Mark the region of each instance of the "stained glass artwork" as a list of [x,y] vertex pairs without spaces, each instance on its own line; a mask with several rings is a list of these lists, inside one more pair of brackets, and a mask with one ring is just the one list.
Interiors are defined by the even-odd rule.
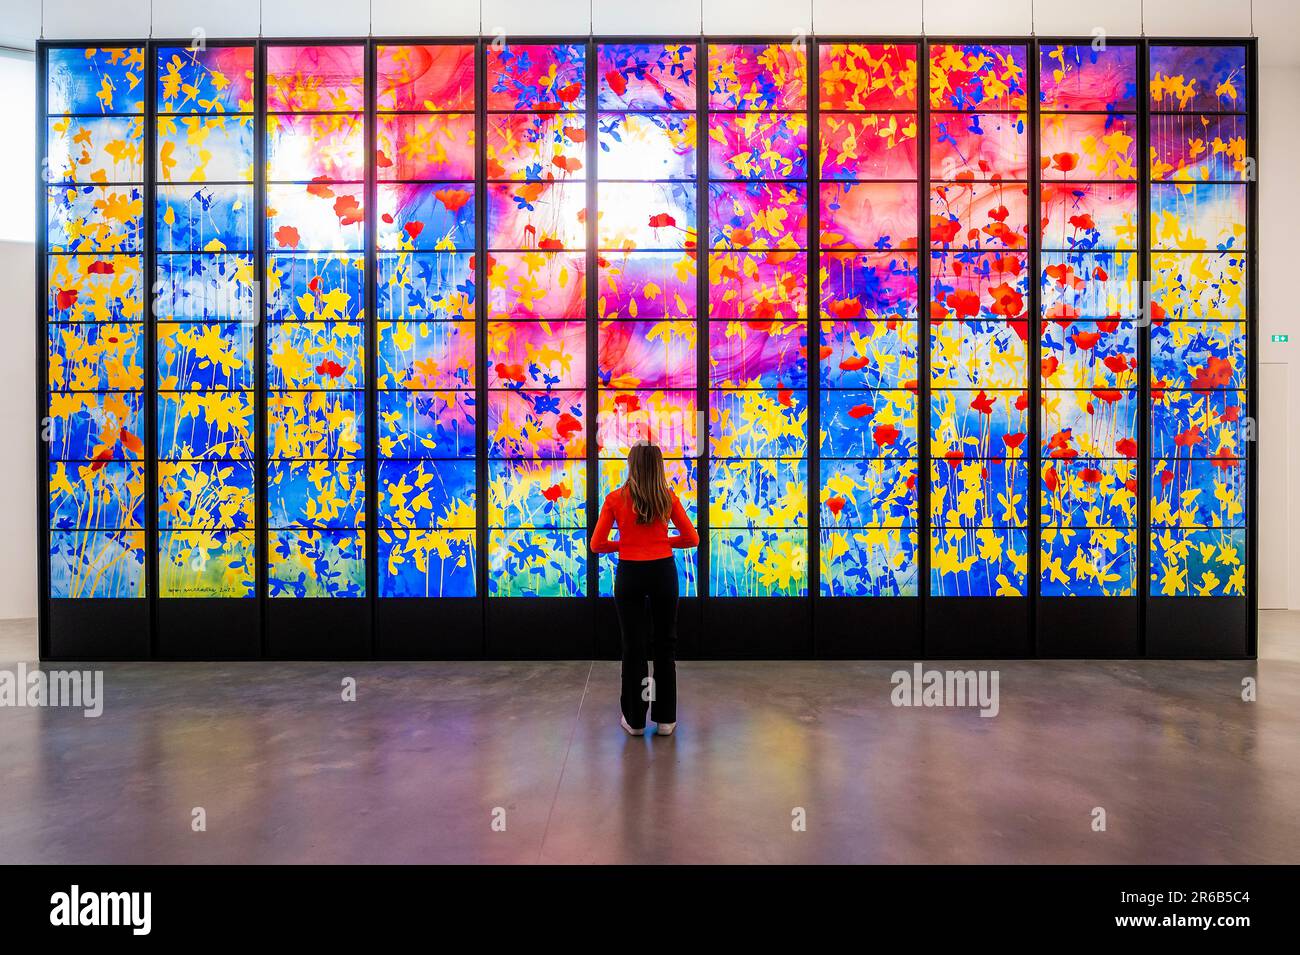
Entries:
[[1137,588],[1138,327],[1139,303],[1134,286],[1136,269],[1123,250],[1137,249],[1140,202],[1136,185],[1136,48],[1109,43],[1103,52],[1084,44],[1042,47],[1039,66],[1041,152],[1039,387],[1040,594],[1046,597],[1132,596]]
[[[808,346],[809,143],[807,50],[800,44],[710,44],[707,51],[708,117],[708,311],[705,317],[709,350],[708,438],[709,594],[720,597],[799,596],[809,590],[807,475],[809,413]],[[777,472],[784,475],[779,516],[755,525],[755,518],[774,498]],[[765,471],[774,481],[758,478]]]
[[618,557],[588,557],[589,516],[623,478],[629,448],[652,440],[704,545],[675,555],[681,595],[716,598],[1025,597],[1241,597],[1247,593],[1251,442],[1256,438],[1251,349],[1254,262],[1253,52],[1245,42],[865,41],[267,41],[259,44],[43,46],[42,380],[50,598],[585,598],[611,595]]
[[1029,462],[1034,452],[1028,441],[1029,260],[1022,252],[1028,245],[1026,130],[1027,48],[1021,45],[970,44],[930,46],[930,266],[929,317],[930,405],[927,419],[929,447],[930,593],[937,597],[1024,596],[1028,591]]
[[271,46],[267,50],[267,306],[266,365],[268,592],[271,597],[362,597],[366,595],[366,420],[364,250],[365,86],[364,47],[351,45],[313,46]]
[[913,44],[825,44],[818,49],[822,176],[837,181],[820,185],[819,232],[822,301],[818,351],[820,488],[820,593],[827,597],[895,597],[919,594],[917,473],[920,454],[917,429],[918,323],[917,253],[918,241],[921,226],[918,203],[917,47]]
[[144,462],[154,443],[144,426],[146,325],[143,269],[145,56],[142,48],[89,49],[72,47],[48,50],[46,97],[49,156],[45,170],[47,210],[46,253],[47,418],[42,436],[46,442],[50,597],[71,599],[144,597],[146,592],[146,489]]
[[374,164],[378,180],[377,242],[380,255],[377,375],[378,467],[375,482],[378,597],[474,597],[478,592],[478,475],[474,449],[478,417],[475,306],[475,166],[476,130],[474,45],[377,46],[377,125]]
[[1247,459],[1253,424],[1247,398],[1249,361],[1247,324],[1246,251],[1253,241],[1247,230],[1247,182],[1252,176],[1247,151],[1246,49],[1242,46],[1151,46],[1149,58],[1151,267],[1150,340],[1150,462],[1150,596],[1241,596],[1246,593]]
[[588,230],[587,180],[592,175],[586,115],[587,48],[584,44],[536,45],[509,44],[487,50],[488,125],[486,206],[488,317],[486,352],[488,491],[488,597],[577,597],[587,594],[588,555],[585,537],[588,484],[581,461],[596,444],[586,392],[588,351],[586,250]]

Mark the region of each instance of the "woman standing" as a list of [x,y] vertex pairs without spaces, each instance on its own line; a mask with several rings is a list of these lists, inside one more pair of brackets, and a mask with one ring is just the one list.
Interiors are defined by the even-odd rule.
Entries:
[[[678,581],[673,549],[697,547],[699,538],[674,490],[667,483],[660,447],[642,442],[629,449],[626,482],[606,496],[590,544],[595,554],[618,553],[614,594],[622,635],[621,727],[632,736],[644,735],[647,703],[642,693],[647,680],[647,656],[652,644],[654,665],[650,714],[659,735],[671,735],[676,725],[675,649]],[[613,525],[618,527],[619,539],[612,542],[609,537]],[[668,521],[675,526],[677,534],[669,536]]]

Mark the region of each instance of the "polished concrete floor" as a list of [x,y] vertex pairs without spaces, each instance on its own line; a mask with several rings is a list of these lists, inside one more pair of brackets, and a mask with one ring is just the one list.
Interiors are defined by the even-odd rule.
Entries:
[[[502,862],[1275,863],[1300,862],[1300,613],[1262,613],[1259,662],[1001,662],[999,715],[982,719],[975,710],[895,708],[890,702],[892,664],[810,662],[682,663],[680,725],[675,737],[630,739],[617,727],[617,663],[105,664],[105,711],[97,720],[72,710],[0,708],[0,862]],[[36,656],[32,621],[0,621],[0,670]],[[1241,701],[1241,680],[1258,677],[1258,702]],[[344,677],[357,679],[357,702],[340,700]],[[191,831],[196,806],[206,813],[206,832]],[[1106,810],[1106,831],[1092,829],[1095,807]],[[791,827],[797,808],[806,815],[806,831]]]

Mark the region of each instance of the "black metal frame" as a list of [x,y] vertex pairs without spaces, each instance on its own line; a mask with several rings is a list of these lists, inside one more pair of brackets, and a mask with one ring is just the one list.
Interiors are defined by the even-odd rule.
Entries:
[[[48,410],[47,337],[48,266],[43,161],[47,150],[47,51],[97,45],[96,40],[38,42],[36,263],[37,473],[39,638],[41,659],[536,659],[618,655],[612,600],[598,596],[598,560],[588,559],[586,597],[562,598],[487,597],[487,514],[485,294],[476,295],[477,503],[475,598],[377,598],[376,452],[373,439],[377,410],[376,224],[372,214],[366,221],[367,594],[364,598],[268,600],[266,582],[266,367],[259,359],[256,371],[256,598],[247,599],[158,597],[155,337],[152,330],[156,124],[154,60],[159,46],[188,46],[189,39],[129,41],[145,49],[145,246],[140,255],[147,276],[145,389],[147,590],[145,598],[50,599],[47,451],[40,432]],[[1257,653],[1258,441],[1247,446],[1247,594],[1241,598],[1151,597],[1149,567],[1149,335],[1139,334],[1138,592],[1131,598],[1044,598],[1039,595],[1038,335],[1030,340],[1030,589],[1024,598],[935,598],[930,592],[929,444],[924,412],[929,406],[929,347],[928,136],[918,136],[918,597],[833,598],[820,595],[819,367],[809,354],[808,595],[789,598],[719,598],[709,594],[708,434],[698,435],[699,597],[683,599],[679,613],[682,658],[947,658],[952,657],[1253,658]],[[362,45],[366,54],[366,155],[372,155],[376,133],[376,47],[389,44],[474,45],[476,65],[476,256],[486,247],[486,38],[472,37],[254,38],[211,41],[210,46],[253,46],[257,73],[254,156],[256,349],[265,356],[265,59],[269,45]],[[1092,38],[913,36],[811,36],[807,39],[809,144],[808,331],[810,346],[820,341],[817,163],[820,113],[815,81],[820,43],[915,43],[918,55],[918,120],[928,119],[928,53],[932,43],[1009,43],[1027,46],[1031,162],[1027,171],[1031,222],[1039,206],[1037,85],[1040,48],[1048,43],[1091,43]],[[1138,49],[1139,267],[1143,283],[1150,279],[1147,54],[1152,45],[1242,45],[1247,51],[1248,156],[1258,154],[1258,58],[1255,38],[1123,37],[1109,41]],[[781,43],[786,37],[674,36],[527,37],[528,44],[585,43],[587,51],[587,208],[595,209],[598,179],[596,45],[606,43],[673,42],[696,45],[698,75],[707,75],[708,48],[715,43]],[[697,408],[708,414],[708,258],[707,89],[697,97]],[[1258,422],[1258,179],[1247,183],[1247,407]],[[587,402],[596,409],[598,230],[595,216],[587,217]],[[599,466],[592,434],[586,459],[589,527],[598,512]],[[373,163],[366,162],[365,197],[374,210],[377,188]],[[1030,287],[1029,322],[1038,321],[1040,290],[1036,273]],[[1037,230],[1032,228],[1027,251],[1035,273],[1040,260]]]

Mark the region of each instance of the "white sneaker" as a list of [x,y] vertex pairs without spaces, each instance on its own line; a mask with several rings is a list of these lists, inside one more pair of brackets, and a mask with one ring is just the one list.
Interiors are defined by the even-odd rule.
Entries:
[[620,717],[620,725],[630,736],[643,736],[645,731],[644,728],[636,729],[631,726],[621,714]]
[[657,724],[656,735],[662,735],[667,736],[672,735],[677,725],[675,721],[671,723],[661,723]]

